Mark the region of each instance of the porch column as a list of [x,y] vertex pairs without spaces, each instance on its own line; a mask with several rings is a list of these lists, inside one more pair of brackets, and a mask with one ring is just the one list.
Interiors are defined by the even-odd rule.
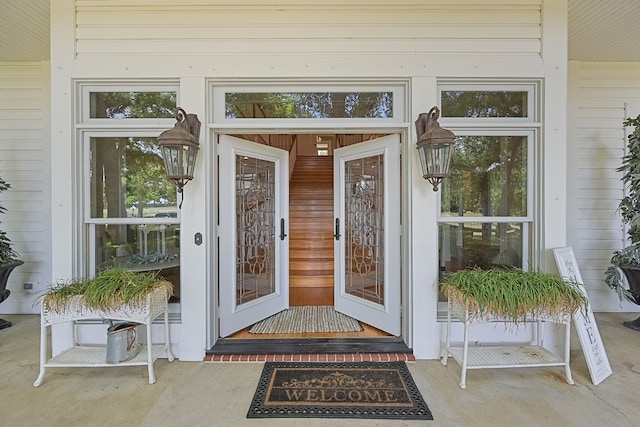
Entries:
[[[197,159],[194,178],[183,189],[184,200],[181,211],[180,279],[181,287],[181,322],[178,357],[182,361],[203,361],[207,344],[207,311],[211,308],[208,303],[210,295],[209,270],[214,277],[214,271],[208,268],[216,257],[210,225],[216,224],[212,208],[211,186],[208,181],[211,175],[207,170],[211,167],[209,134],[206,126],[207,120],[205,116],[206,88],[204,77],[181,78],[180,85],[180,106],[188,113],[197,114],[203,124],[200,134],[200,147]],[[202,234],[202,244],[198,245],[194,242],[196,233]]]
[[[418,155],[415,145],[417,138],[415,126],[411,126],[407,155],[410,159],[409,184],[411,191],[410,223],[411,227],[411,240],[410,251],[411,269],[409,273],[411,290],[411,311],[408,317],[414,355],[419,359],[438,359],[440,349],[440,335],[437,322],[438,288],[438,256],[437,197],[441,194],[433,191],[431,186],[422,176]],[[411,88],[411,107],[410,116],[413,123],[421,112],[427,112],[433,105],[437,105],[437,81],[435,77],[413,77]]]

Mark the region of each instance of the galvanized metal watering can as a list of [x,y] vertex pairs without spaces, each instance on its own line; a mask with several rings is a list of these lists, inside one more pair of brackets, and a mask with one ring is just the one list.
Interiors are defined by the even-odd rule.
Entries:
[[140,324],[128,322],[111,325],[107,330],[107,342],[106,363],[115,364],[127,361],[132,359],[138,354],[140,347],[137,341],[137,333],[136,329]]

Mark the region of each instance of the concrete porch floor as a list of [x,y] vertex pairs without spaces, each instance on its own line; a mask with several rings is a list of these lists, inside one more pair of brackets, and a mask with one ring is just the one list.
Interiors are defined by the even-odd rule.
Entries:
[[327,419],[245,419],[263,366],[261,363],[211,363],[158,360],[155,364],[157,383],[149,386],[146,367],[86,368],[49,368],[39,389],[32,386],[39,372],[39,317],[34,315],[2,315],[14,325],[0,332],[0,386],[0,426],[236,426],[253,425],[276,426],[410,426],[414,425],[461,426],[640,426],[640,333],[621,326],[622,321],[635,319],[639,313],[597,313],[596,318],[613,371],[612,375],[597,386],[593,386],[575,330],[572,335],[571,364],[575,385],[567,385],[562,368],[530,368],[477,370],[468,372],[466,391],[458,387],[460,366],[452,360],[446,368],[437,360],[411,362],[407,364],[417,385],[434,416],[434,421],[353,420]]

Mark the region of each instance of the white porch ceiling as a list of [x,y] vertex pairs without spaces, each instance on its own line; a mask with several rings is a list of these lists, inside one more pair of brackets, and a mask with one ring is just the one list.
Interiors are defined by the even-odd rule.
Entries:
[[569,59],[588,62],[640,62],[640,1],[636,0],[568,0],[568,12],[569,24],[568,33]]
[[50,38],[49,13],[50,0],[0,0],[0,62],[34,62],[49,60],[50,56],[49,42]]
[[[568,59],[580,61],[607,62],[640,62],[640,0],[568,0],[569,31],[568,38],[569,50]],[[0,62],[25,62],[48,60],[50,56],[49,47],[49,10],[50,0],[0,0]]]

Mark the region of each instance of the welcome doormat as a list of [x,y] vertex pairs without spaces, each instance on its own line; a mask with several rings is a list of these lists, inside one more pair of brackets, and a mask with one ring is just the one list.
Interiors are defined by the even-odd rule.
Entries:
[[280,334],[303,333],[314,333],[325,332],[329,333],[340,332],[353,332],[362,331],[362,327],[358,321],[350,317],[338,312],[331,306],[294,306],[264,320],[257,323],[250,328],[249,332],[259,334],[275,333]]
[[365,418],[372,419],[433,420],[432,415],[416,386],[404,362],[321,363],[305,362],[266,362],[255,395],[246,418]]

